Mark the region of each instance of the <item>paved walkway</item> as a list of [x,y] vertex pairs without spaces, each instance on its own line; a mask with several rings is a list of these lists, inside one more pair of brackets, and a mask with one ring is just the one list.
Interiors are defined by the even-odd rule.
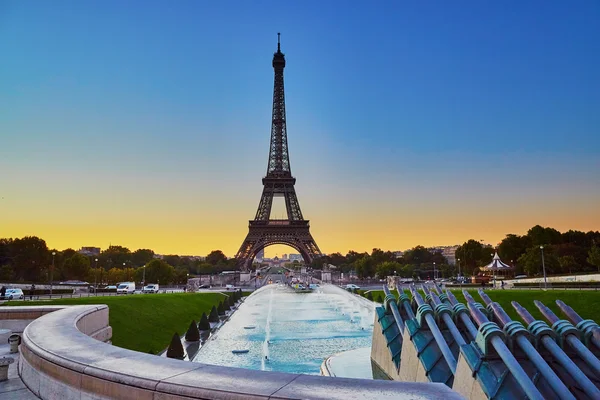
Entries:
[[17,366],[19,357],[19,353],[15,353],[11,354],[9,351],[11,347],[7,344],[0,344],[0,357],[11,357],[15,360],[9,367],[8,380],[0,383],[0,400],[35,400],[40,399],[30,391],[23,383],[18,374],[18,368]]

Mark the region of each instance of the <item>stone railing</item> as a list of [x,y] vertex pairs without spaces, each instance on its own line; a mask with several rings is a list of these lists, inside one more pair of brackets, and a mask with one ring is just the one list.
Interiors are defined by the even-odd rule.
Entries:
[[0,329],[8,329],[15,333],[21,334],[29,324],[38,318],[46,314],[65,308],[65,306],[18,306],[14,307],[0,307]]
[[352,398],[369,399],[439,399],[451,400],[463,398],[442,384],[416,383],[338,378],[260,371],[201,364],[159,357],[120,348],[103,342],[110,338],[111,332],[108,323],[108,307],[103,305],[69,307],[43,316],[29,324],[23,333],[19,374],[30,390],[43,399],[69,398],[88,399],[216,399],[344,399]]

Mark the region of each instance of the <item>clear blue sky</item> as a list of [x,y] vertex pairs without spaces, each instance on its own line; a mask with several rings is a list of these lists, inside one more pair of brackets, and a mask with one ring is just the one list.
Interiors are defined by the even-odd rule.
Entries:
[[[325,252],[365,247],[403,248],[423,242],[459,242],[475,236],[494,242],[510,230],[519,233],[531,223],[588,230],[600,223],[597,205],[600,200],[600,1],[463,1],[377,1],[5,1],[0,1],[0,167],[11,175],[0,178],[5,204],[0,210],[0,216],[11,220],[2,237],[36,233],[58,247],[119,243],[137,247],[157,247],[157,251],[202,254],[220,245],[231,256],[240,244],[257,206],[267,162],[273,77],[270,63],[279,31],[287,61],[285,73],[291,165],[303,211]],[[415,226],[402,212],[432,217],[432,221]],[[519,215],[512,225],[502,225],[504,214]],[[141,222],[147,214],[156,219],[156,227]],[[354,217],[373,226],[342,223]],[[51,227],[67,218],[70,222],[58,232]],[[223,233],[189,237],[194,230]],[[102,232],[88,233],[103,222],[107,224]]]

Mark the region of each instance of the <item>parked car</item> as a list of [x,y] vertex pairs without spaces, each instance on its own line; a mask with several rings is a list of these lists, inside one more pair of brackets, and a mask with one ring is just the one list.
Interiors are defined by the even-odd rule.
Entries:
[[356,290],[360,290],[360,287],[354,284],[347,284],[345,287],[345,289]]
[[142,293],[158,293],[159,289],[159,285],[157,284],[150,284],[142,288]]
[[230,291],[228,290],[236,290],[240,288],[238,288],[233,285],[228,284],[225,286],[226,290]]
[[210,285],[208,284],[203,284],[199,286],[199,289],[206,289],[210,288]]
[[24,298],[24,294],[22,290],[23,289],[15,288],[10,288],[12,289],[7,289],[5,295],[5,299],[13,300],[14,299],[22,299]]
[[123,282],[118,285],[117,290],[117,294],[131,294],[135,293],[135,283],[133,282]]

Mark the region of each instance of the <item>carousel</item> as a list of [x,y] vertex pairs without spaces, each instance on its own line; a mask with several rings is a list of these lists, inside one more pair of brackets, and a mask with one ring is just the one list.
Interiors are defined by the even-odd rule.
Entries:
[[494,288],[495,286],[496,280],[502,280],[511,278],[514,274],[514,267],[503,262],[499,257],[497,252],[495,252],[492,262],[480,268],[480,274],[484,281],[493,281]]

